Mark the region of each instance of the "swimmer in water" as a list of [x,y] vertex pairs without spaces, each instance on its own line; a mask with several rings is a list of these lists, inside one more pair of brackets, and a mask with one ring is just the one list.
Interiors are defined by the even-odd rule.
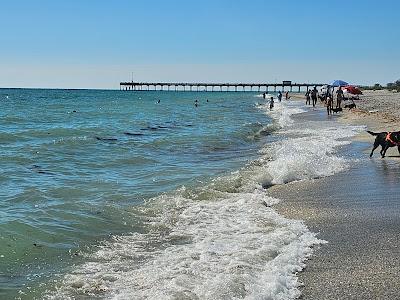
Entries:
[[282,94],[280,90],[278,93],[278,99],[280,103],[282,99]]

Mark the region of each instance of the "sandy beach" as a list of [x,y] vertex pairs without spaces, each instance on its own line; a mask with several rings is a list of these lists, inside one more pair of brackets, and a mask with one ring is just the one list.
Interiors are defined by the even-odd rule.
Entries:
[[[360,96],[360,100],[356,100],[357,108],[351,111],[351,113],[345,112],[342,116],[341,121],[351,124],[366,125],[369,130],[377,132],[382,131],[398,131],[400,127],[400,93],[384,90],[376,90],[378,91],[367,90]],[[371,137],[365,132],[356,137],[358,140],[371,141]]]
[[[381,159],[377,153],[372,160],[368,157],[374,138],[365,131],[356,136],[353,143],[345,149],[343,154],[357,158],[357,163],[345,172],[308,182],[296,182],[282,186],[275,186],[268,190],[269,195],[285,199],[275,207],[287,217],[304,220],[305,224],[314,232],[319,232],[318,237],[329,242],[315,250],[313,257],[307,263],[307,268],[298,276],[303,283],[301,299],[400,299],[400,283],[397,277],[400,271],[398,242],[400,238],[400,205],[398,198],[400,191],[399,177],[400,169],[400,159],[397,149],[392,148],[385,159]],[[349,124],[365,125],[370,131],[390,131],[399,130],[400,104],[400,94],[387,91],[367,91],[356,101],[357,109],[350,111],[345,110],[338,119]],[[314,112],[322,114],[321,110]]]

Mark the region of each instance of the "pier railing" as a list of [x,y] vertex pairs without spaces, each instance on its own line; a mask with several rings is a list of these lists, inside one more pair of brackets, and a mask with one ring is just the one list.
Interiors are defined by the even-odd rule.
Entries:
[[302,89],[307,91],[315,86],[320,87],[324,85],[320,83],[293,83],[286,81],[279,83],[188,83],[182,82],[178,83],[164,82],[120,82],[120,90],[133,91],[203,91],[212,92],[216,91],[223,92],[253,91],[264,92],[272,91],[276,92],[278,89],[282,91],[293,91],[293,88],[298,89],[299,93]]

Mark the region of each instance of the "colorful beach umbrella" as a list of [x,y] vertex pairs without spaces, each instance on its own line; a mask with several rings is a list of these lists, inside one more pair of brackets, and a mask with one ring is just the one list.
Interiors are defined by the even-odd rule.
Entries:
[[348,93],[355,95],[359,95],[363,93],[362,92],[358,87],[350,85],[348,85],[344,87]]
[[342,80],[335,80],[329,85],[336,87],[342,86],[346,86],[350,84]]

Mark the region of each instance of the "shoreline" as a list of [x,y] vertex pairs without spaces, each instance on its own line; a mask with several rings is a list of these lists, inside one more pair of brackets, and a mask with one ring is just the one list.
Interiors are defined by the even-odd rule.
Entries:
[[[357,125],[366,126],[368,130],[376,132],[385,131],[396,131],[400,130],[400,93],[386,90],[379,90],[375,91],[371,90],[363,91],[363,95],[360,96],[360,100],[354,100],[357,106],[358,107],[349,111],[348,109],[343,109],[343,113],[335,115],[339,122],[350,125]],[[363,131],[355,136],[353,140],[363,142],[373,143],[374,138],[365,131]],[[292,99],[305,101],[305,96],[301,93],[292,93]],[[394,146],[394,148],[389,148],[388,153],[389,155],[398,153]],[[321,107],[321,103],[318,99],[317,107]]]
[[[397,275],[400,271],[400,265],[397,259],[400,253],[397,242],[400,238],[398,230],[400,223],[400,205],[394,198],[400,191],[400,181],[397,174],[400,172],[399,155],[396,147],[391,148],[387,158],[381,159],[376,153],[374,159],[369,159],[368,154],[371,149],[374,138],[364,131],[352,138],[352,144],[345,148],[343,155],[356,156],[358,160],[347,170],[331,176],[309,181],[300,181],[269,188],[267,194],[283,200],[273,207],[285,217],[302,220],[312,232],[318,233],[318,238],[326,240],[327,244],[317,247],[312,256],[306,263],[306,267],[299,275],[299,280],[302,284],[300,299],[395,299],[400,293],[400,284],[397,279]],[[396,107],[400,94],[385,91],[385,102],[379,101],[383,91],[376,92],[368,91],[366,97],[356,102],[358,109],[350,111],[344,110],[341,116],[332,116],[339,122],[351,125],[365,125],[372,131],[392,131],[399,127],[396,111],[391,107]],[[323,114],[318,100],[317,113]],[[377,107],[378,112],[370,112],[371,108]],[[299,94],[293,98],[304,100]]]

